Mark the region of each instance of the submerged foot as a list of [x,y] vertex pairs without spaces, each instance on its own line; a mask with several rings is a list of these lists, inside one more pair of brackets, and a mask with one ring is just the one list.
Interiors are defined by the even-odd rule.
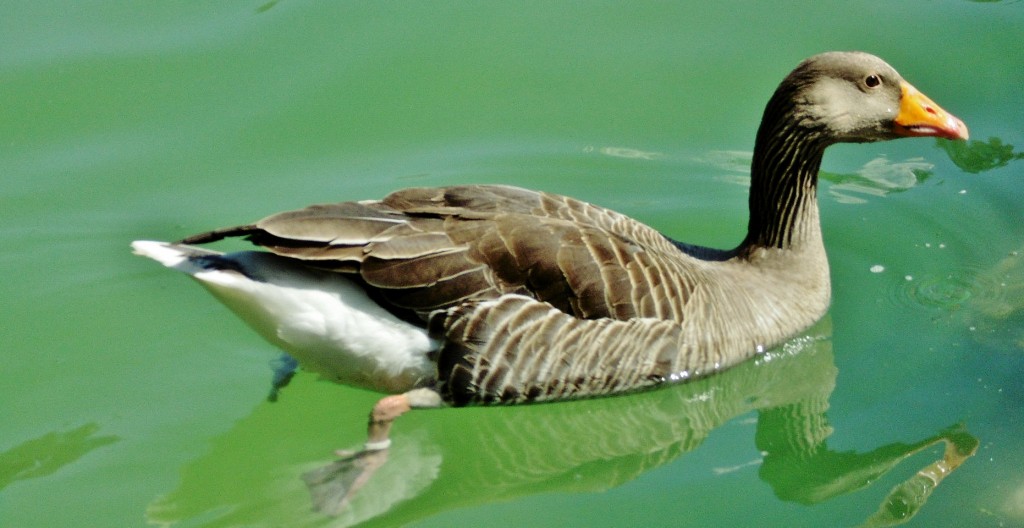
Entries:
[[440,395],[432,389],[415,389],[402,394],[386,396],[376,403],[369,417],[367,441],[361,450],[339,450],[334,453],[340,458],[329,465],[306,473],[302,477],[310,491],[314,506],[317,511],[331,515],[336,515],[343,511],[359,491],[388,460],[391,441],[389,435],[392,424],[398,417],[414,408],[424,408],[439,407],[442,402]]
[[388,449],[362,450],[341,458],[330,464],[303,474],[302,478],[310,492],[314,510],[329,515],[339,515],[346,509],[360,490],[385,463],[388,458]]

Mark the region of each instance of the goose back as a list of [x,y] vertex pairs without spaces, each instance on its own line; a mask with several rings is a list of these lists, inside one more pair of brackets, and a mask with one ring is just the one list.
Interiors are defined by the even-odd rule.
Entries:
[[503,294],[521,294],[550,304],[559,310],[582,319],[651,317],[680,321],[696,284],[705,281],[697,262],[656,230],[618,213],[571,198],[506,186],[464,186],[397,191],[380,201],[323,204],[270,216],[253,224],[212,231],[184,239],[182,243],[204,243],[230,236],[242,236],[274,253],[299,260],[309,266],[353,274],[394,310],[410,312],[425,322],[434,310],[445,310],[463,303],[494,299]]

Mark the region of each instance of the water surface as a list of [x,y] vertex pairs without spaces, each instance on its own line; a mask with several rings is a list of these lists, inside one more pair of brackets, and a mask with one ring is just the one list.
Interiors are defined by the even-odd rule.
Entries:
[[[460,3],[326,4],[256,0],[205,5],[42,2],[9,5],[0,21],[0,208],[2,331],[6,348],[0,382],[0,525],[7,526],[547,526],[887,526],[1024,526],[1024,265],[1020,196],[1024,188],[1024,56],[1020,43],[1024,4],[1018,2],[916,1],[805,2],[484,4]],[[833,278],[834,305],[823,322],[769,356],[709,380],[626,397],[514,408],[442,410],[409,414],[398,423],[390,462],[345,509],[319,514],[303,477],[330,474],[333,448],[359,446],[375,395],[298,375],[276,403],[266,401],[276,352],[186,279],[129,254],[126,244],[136,238],[170,239],[316,202],[377,197],[400,186],[501,182],[568,194],[636,216],[677,239],[721,247],[736,245],[746,224],[747,163],[761,109],[777,83],[802,58],[828,49],[861,49],[881,55],[925,93],[969,124],[973,140],[963,145],[929,139],[835,147],[826,155],[820,201]],[[337,497],[323,488],[313,493],[325,511]]]

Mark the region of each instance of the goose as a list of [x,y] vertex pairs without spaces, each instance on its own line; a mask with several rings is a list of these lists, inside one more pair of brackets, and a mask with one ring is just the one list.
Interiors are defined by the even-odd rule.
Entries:
[[[782,81],[767,104],[756,138],[752,161],[747,235],[734,249],[716,249],[679,242],[628,216],[569,197],[503,185],[468,185],[397,190],[382,199],[322,204],[275,214],[253,223],[207,231],[172,243],[143,240],[132,242],[134,252],[191,276],[267,340],[296,359],[302,367],[333,381],[386,393],[372,409],[365,451],[387,449],[392,421],[412,408],[548,401],[622,393],[710,375],[750,359],[808,328],[824,315],[830,303],[830,278],[816,198],[817,176],[825,148],[839,142],[870,142],[905,137],[969,138],[966,125],[926,97],[880,58],[863,52],[827,52],[805,59]],[[225,254],[196,246],[230,238],[243,238],[262,249]]]

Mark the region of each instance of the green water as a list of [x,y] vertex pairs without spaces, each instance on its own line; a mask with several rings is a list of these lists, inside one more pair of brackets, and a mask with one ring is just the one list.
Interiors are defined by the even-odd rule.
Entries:
[[[1019,199],[1024,188],[1024,3],[955,1],[570,3],[323,3],[259,0],[209,3],[21,2],[0,9],[0,295],[4,350],[0,379],[0,526],[11,527],[94,526],[562,526],[886,526],[1024,526],[1024,232]],[[777,83],[800,59],[822,50],[855,48],[874,52],[970,127],[973,141],[965,146],[929,139],[835,147],[826,157],[820,198],[834,284],[834,306],[823,322],[781,350],[708,381],[625,397],[550,405],[411,413],[397,424],[389,461],[345,510],[332,517],[315,511],[302,476],[332,463],[332,449],[359,445],[375,395],[299,375],[274,404],[266,401],[276,353],[189,280],[128,253],[133,238],[171,239],[314,202],[374,198],[400,186],[500,182],[566,193],[628,213],[677,238],[701,244],[733,246],[745,228],[746,165],[762,107]],[[940,480],[941,464],[960,466]]]

